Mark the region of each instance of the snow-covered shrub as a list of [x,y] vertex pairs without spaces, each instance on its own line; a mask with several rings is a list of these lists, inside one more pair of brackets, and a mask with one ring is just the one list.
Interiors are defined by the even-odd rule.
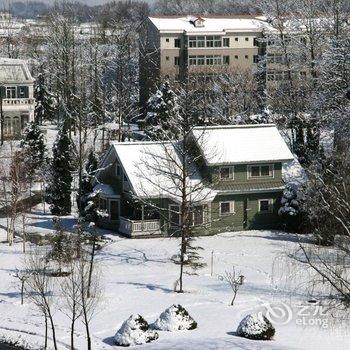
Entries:
[[173,331],[192,330],[197,328],[197,323],[189,314],[186,309],[179,305],[173,305],[165,310],[159,317],[151,326],[152,328],[163,331]]
[[131,315],[122,325],[120,329],[116,333],[114,338],[116,345],[125,347],[139,345],[151,342],[159,338],[158,333],[153,330],[149,329],[149,325],[145,319],[139,315]]
[[246,338],[256,340],[271,340],[275,333],[275,329],[269,320],[263,315],[259,313],[260,314],[251,314],[246,316],[240,323],[237,329],[237,335]]
[[298,188],[293,184],[287,184],[283,192],[283,196],[281,200],[281,207],[279,210],[279,215],[283,215],[296,216],[299,214],[300,208],[300,199],[298,195]]

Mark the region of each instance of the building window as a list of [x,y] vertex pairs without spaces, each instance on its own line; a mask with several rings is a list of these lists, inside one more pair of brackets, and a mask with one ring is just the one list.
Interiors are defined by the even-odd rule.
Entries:
[[223,47],[230,47],[230,38],[223,38]]
[[228,167],[221,167],[220,170],[220,180],[233,180],[234,178],[234,167],[232,166]]
[[283,64],[285,62],[284,57],[282,54],[268,54],[267,57],[267,61],[268,63],[272,63]]
[[221,36],[207,36],[206,39],[206,47],[222,47],[222,40]]
[[259,213],[272,213],[273,211],[273,199],[263,199],[259,200]]
[[177,66],[181,65],[180,64],[180,58],[178,57],[174,57],[174,64]]
[[189,47],[192,48],[204,48],[205,46],[205,36],[190,36],[189,39]]
[[249,178],[268,177],[274,177],[274,169],[273,165],[269,164],[270,165],[253,165],[248,167],[248,176]]
[[169,42],[169,38],[166,38],[166,42]]
[[169,56],[166,56],[166,60],[169,61],[170,57],[169,59]]
[[203,56],[205,55],[200,55],[196,56],[189,56],[189,65],[196,65],[200,66],[205,65],[211,65],[209,66],[216,65],[222,65],[222,57],[217,55]]
[[228,65],[230,64],[230,56],[223,56],[223,64]]
[[253,44],[255,47],[259,47],[259,39],[255,37],[253,40]]
[[121,176],[121,167],[119,163],[117,163],[116,166],[116,176],[119,177]]
[[289,78],[289,72],[287,71],[268,71],[267,74],[267,80],[270,81],[277,81],[288,80]]
[[249,41],[249,37],[247,37],[246,36],[245,41]]
[[19,96],[17,97],[22,98],[29,98],[29,90],[27,86],[20,86],[19,89]]
[[175,48],[181,48],[181,39],[174,39],[174,44]]
[[253,62],[255,63],[259,63],[259,55],[254,55],[253,58]]
[[9,99],[16,98],[16,87],[6,87],[6,98]]
[[200,205],[195,207],[194,207],[192,211],[192,226],[196,226],[204,224],[207,220],[206,219],[206,215],[208,215],[208,205]]
[[250,57],[247,55],[245,55],[245,59],[248,59]]
[[239,40],[238,36],[237,38],[236,36],[235,41],[238,42]]
[[219,205],[219,215],[222,216],[223,216],[235,213],[234,212],[234,201],[226,201],[224,202],[220,202]]
[[180,225],[180,206],[178,205],[169,205],[169,216],[170,226],[173,227],[179,227]]
[[235,59],[238,59],[239,58],[238,55],[235,55]]

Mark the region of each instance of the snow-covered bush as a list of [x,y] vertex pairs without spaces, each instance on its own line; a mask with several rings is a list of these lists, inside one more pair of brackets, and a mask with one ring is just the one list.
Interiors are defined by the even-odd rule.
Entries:
[[173,331],[192,330],[197,328],[197,323],[189,314],[186,309],[179,305],[173,305],[165,310],[159,317],[151,326],[152,328],[163,331]]
[[283,196],[281,200],[281,207],[279,210],[279,214],[282,215],[296,216],[299,214],[300,210],[300,198],[298,194],[298,188],[293,184],[287,184],[283,192]]
[[271,340],[275,333],[275,329],[269,320],[263,315],[259,313],[260,314],[251,314],[246,316],[240,323],[237,329],[237,335],[246,338],[256,340]]
[[159,338],[158,333],[153,330],[149,329],[149,325],[145,319],[139,315],[131,315],[122,325],[120,329],[116,333],[114,338],[116,345],[125,347],[139,345],[151,342]]

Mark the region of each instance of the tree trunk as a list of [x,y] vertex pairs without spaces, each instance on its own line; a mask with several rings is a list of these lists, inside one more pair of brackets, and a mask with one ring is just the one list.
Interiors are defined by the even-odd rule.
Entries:
[[48,333],[48,326],[47,317],[45,314],[45,342],[44,349],[47,349]]
[[93,243],[91,255],[90,261],[89,274],[88,278],[87,293],[87,297],[90,298],[90,291],[92,279],[92,275],[93,269],[94,259],[96,248],[96,236],[94,233],[93,238]]
[[57,350],[58,350],[57,345],[56,335],[55,326],[53,320],[53,318],[50,311],[49,310],[48,315],[50,322],[52,333],[53,341],[54,345],[54,349]]

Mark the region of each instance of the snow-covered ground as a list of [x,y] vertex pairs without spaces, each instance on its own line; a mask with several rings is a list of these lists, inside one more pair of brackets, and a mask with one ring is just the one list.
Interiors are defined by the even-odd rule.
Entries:
[[[103,296],[98,312],[92,322],[93,349],[99,350],[117,348],[113,343],[113,337],[123,322],[132,314],[140,314],[150,323],[154,322],[164,310],[173,304],[182,304],[198,323],[198,328],[192,331],[174,332],[159,332],[159,339],[152,343],[138,347],[144,349],[182,350],[233,349],[280,349],[285,350],[298,349],[317,350],[350,348],[350,340],[348,329],[329,323],[327,328],[322,328],[312,325],[308,318],[305,327],[296,323],[302,317],[299,313],[299,305],[308,305],[306,312],[311,312],[308,295],[298,288],[298,283],[302,278],[292,278],[296,273],[285,254],[296,248],[297,242],[293,235],[280,232],[262,231],[248,231],[250,232],[227,233],[216,236],[199,238],[197,242],[204,248],[203,255],[208,266],[201,270],[198,275],[185,275],[184,284],[186,294],[177,294],[172,291],[174,282],[178,277],[179,267],[170,262],[170,257],[177,253],[179,240],[166,238],[131,240],[109,234],[110,242],[99,254],[98,259],[102,273]],[[31,344],[35,350],[43,345],[43,320],[39,315],[34,306],[27,301],[24,305],[20,305],[19,287],[13,275],[15,268],[20,268],[23,256],[20,240],[11,247],[4,243],[0,243],[0,338],[5,337]],[[269,315],[276,328],[276,334],[273,341],[253,341],[234,336],[239,323],[247,313],[265,310],[264,303],[270,303],[271,307]],[[245,282],[238,294],[234,306],[229,306],[231,295],[229,287],[218,277],[227,270],[231,270],[233,264],[245,277]],[[61,312],[55,311],[54,318],[56,323],[60,349],[69,349],[69,321]],[[79,324],[76,331],[76,348],[82,350],[86,348],[83,324]],[[311,319],[323,318],[328,320],[328,316],[317,313]],[[210,265],[212,253],[214,263],[212,277]],[[0,241],[4,241],[4,231],[2,231]],[[287,316],[293,316],[289,321]]]

